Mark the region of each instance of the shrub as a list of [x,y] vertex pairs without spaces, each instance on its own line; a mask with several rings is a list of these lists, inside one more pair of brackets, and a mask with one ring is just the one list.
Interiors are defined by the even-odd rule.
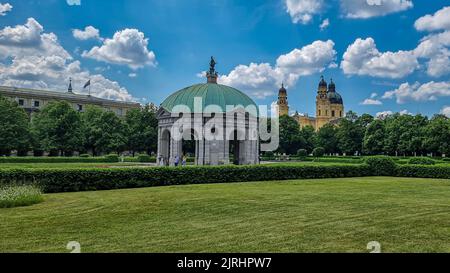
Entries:
[[347,165],[319,166],[281,165],[236,166],[200,167],[172,168],[168,167],[154,168],[100,169],[0,169],[0,183],[10,183],[14,181],[22,183],[37,183],[46,193],[63,192],[118,189],[142,187],[190,184],[221,183],[301,179],[330,178],[371,176],[371,171],[367,165]]
[[118,155],[112,155],[111,157],[105,156],[107,157],[0,157],[0,164],[3,163],[109,163],[118,162]]
[[411,158],[408,163],[408,164],[415,165],[435,165],[436,163],[436,161],[432,159],[424,157],[419,157],[415,158]]
[[414,177],[427,178],[446,179],[450,179],[450,167],[446,166],[414,165],[400,165],[402,166],[397,166],[396,171],[396,176],[401,177]]
[[43,201],[42,191],[37,187],[33,185],[9,185],[0,187],[0,208],[9,208],[23,206],[27,206],[39,203]]
[[111,154],[107,155],[103,158],[105,158],[105,162],[112,163],[120,162],[119,161],[119,156],[116,154]]
[[78,157],[83,158],[87,158],[92,157],[88,154],[82,154]]
[[395,162],[392,158],[384,156],[377,156],[373,157],[369,157],[365,159],[366,164],[371,168],[373,175],[378,176],[391,176],[395,175],[396,166],[397,166]]
[[323,157],[325,153],[325,152],[324,148],[320,147],[316,148],[313,151],[313,156],[316,157]]
[[450,158],[443,158],[442,161],[446,162],[450,162]]
[[275,157],[274,152],[270,151],[268,151],[264,153],[263,157],[267,159],[267,160],[271,160],[275,159]]
[[364,163],[364,160],[360,159],[356,159],[343,157],[338,158],[336,157],[321,157],[323,158],[318,158],[313,161],[316,162],[322,162],[339,163],[356,164],[360,164]]
[[138,155],[137,160],[138,162],[145,163],[154,163],[156,162],[156,158],[150,156],[146,154],[140,154],[142,155]]
[[307,157],[308,155],[308,154],[307,150],[303,149],[299,149],[297,152],[297,156],[300,157]]

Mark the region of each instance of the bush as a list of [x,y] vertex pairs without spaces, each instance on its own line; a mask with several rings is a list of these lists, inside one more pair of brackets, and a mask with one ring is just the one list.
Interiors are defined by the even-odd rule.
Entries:
[[322,162],[339,163],[356,164],[360,164],[364,163],[364,160],[360,159],[356,159],[343,157],[338,158],[334,157],[321,157],[323,158],[318,158],[313,161],[316,162]]
[[42,192],[38,187],[31,185],[9,185],[0,187],[0,208],[9,208],[23,206],[27,206],[39,203],[43,201]]
[[137,160],[138,162],[145,163],[154,163],[156,162],[156,158],[150,156],[146,154],[140,154],[142,155],[138,155]]
[[110,163],[115,163],[119,162],[119,156],[116,154],[110,154],[108,155],[107,155],[103,158],[105,158],[105,162]]
[[82,154],[78,157],[83,158],[89,158],[92,157],[88,154]]
[[443,158],[442,161],[446,162],[450,162],[450,158]]
[[395,175],[396,167],[397,166],[395,162],[392,158],[384,156],[376,156],[374,157],[369,157],[365,159],[366,164],[370,167],[374,176],[391,176]]
[[370,176],[371,172],[367,165],[350,165],[318,166],[280,165],[270,166],[266,165],[250,166],[233,166],[172,168],[168,167],[154,168],[103,169],[0,169],[0,183],[11,183],[15,182],[26,183],[37,183],[44,191],[49,193],[97,190],[103,190],[173,185],[240,182],[303,179],[326,178],[353,177]]
[[408,164],[415,165],[435,165],[436,163],[436,161],[432,159],[424,157],[419,157],[415,158],[411,158],[408,163]]
[[0,157],[0,164],[5,163],[111,163],[118,162],[118,155],[110,155],[112,156],[100,157]]
[[325,153],[325,152],[324,148],[320,147],[316,148],[313,151],[313,156],[316,157],[323,157]]
[[300,157],[307,157],[308,155],[308,154],[307,150],[303,149],[299,149],[297,152],[297,156]]
[[397,166],[396,171],[396,176],[401,177],[410,177],[427,178],[446,179],[450,179],[450,167],[446,166],[438,166],[416,165],[400,165],[402,166]]

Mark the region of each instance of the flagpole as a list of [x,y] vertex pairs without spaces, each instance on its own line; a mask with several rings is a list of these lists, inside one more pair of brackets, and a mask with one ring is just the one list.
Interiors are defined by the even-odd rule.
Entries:
[[91,83],[89,78],[89,84],[90,82],[89,87],[89,98],[91,95]]

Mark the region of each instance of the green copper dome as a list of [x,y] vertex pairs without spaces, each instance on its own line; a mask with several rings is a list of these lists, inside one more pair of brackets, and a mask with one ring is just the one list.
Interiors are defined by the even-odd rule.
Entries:
[[254,105],[256,109],[256,117],[258,114],[258,108],[255,102],[248,96],[242,92],[234,88],[227,86],[214,83],[208,83],[204,84],[199,84],[188,87],[178,91],[169,96],[160,106],[171,113],[173,108],[179,105],[186,105],[193,113],[194,109],[194,98],[198,97],[202,97],[202,106],[203,112],[205,112],[205,108],[210,105],[217,105],[222,109],[222,113],[227,111],[226,106],[241,106],[245,107]]

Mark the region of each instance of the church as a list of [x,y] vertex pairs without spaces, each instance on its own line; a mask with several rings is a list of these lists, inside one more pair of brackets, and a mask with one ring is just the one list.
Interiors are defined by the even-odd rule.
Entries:
[[[329,123],[336,123],[345,116],[343,98],[336,90],[336,86],[332,79],[329,85],[327,83],[322,75],[319,85],[316,100],[316,117],[310,117],[307,115],[302,115],[297,112],[292,116],[299,124],[301,128],[308,126],[312,126],[317,131],[325,125]],[[279,92],[277,104],[279,116],[289,115],[289,108],[287,91],[283,84]]]

